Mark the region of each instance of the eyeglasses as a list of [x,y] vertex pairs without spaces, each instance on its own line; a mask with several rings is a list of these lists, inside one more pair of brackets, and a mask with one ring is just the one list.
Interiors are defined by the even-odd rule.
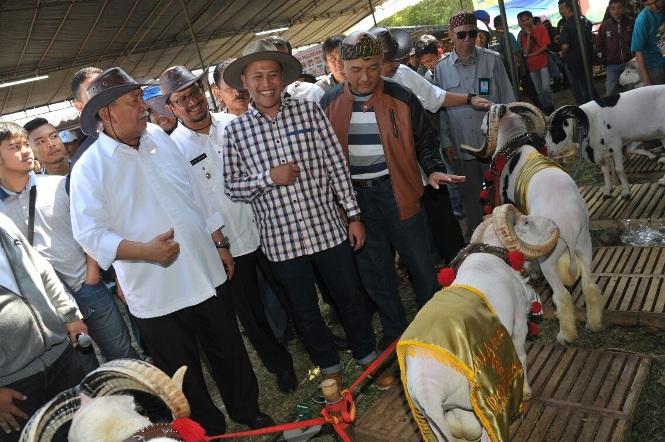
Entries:
[[180,107],[185,107],[189,103],[190,99],[195,99],[199,98],[203,95],[203,91],[199,85],[195,85],[192,89],[189,95],[180,98],[176,100],[169,100],[173,103]]
[[459,31],[455,33],[458,40],[463,40],[467,38],[467,34],[469,38],[474,39],[476,38],[478,34],[478,30],[471,30],[469,31]]

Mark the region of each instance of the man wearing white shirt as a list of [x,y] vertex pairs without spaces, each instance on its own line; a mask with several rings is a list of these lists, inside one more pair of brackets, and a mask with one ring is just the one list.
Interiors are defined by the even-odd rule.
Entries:
[[89,149],[74,167],[71,184],[73,233],[86,252],[105,269],[113,263],[131,313],[136,317],[143,337],[157,366],[170,375],[183,365],[189,366],[182,386],[192,409],[191,416],[211,434],[223,433],[226,429],[224,416],[210,398],[203,377],[197,343],[201,345],[209,360],[213,378],[219,388],[230,418],[254,428],[272,425],[272,419],[259,411],[257,382],[237,326],[233,309],[224,301],[222,285],[233,273],[233,260],[228,250],[228,243],[219,230],[224,220],[207,202],[197,187],[192,185],[193,179],[173,141],[159,127],[147,123],[147,107],[142,98],[140,86],[120,68],[114,67],[100,74],[88,88],[90,98],[81,115],[81,128],[91,134],[100,120],[103,127],[93,149]]
[[224,128],[236,116],[228,113],[210,113],[201,80],[207,75],[206,70],[198,77],[182,66],[173,66],[160,75],[160,87],[168,108],[181,122],[171,135],[184,158],[201,191],[212,207],[220,212],[224,219],[224,233],[229,239],[231,252],[235,260],[235,274],[228,284],[227,292],[246,334],[266,368],[277,377],[277,384],[280,391],[287,393],[298,388],[291,355],[276,339],[266,317],[257,282],[257,260],[256,255],[260,242],[258,232],[250,204],[231,201],[224,192],[223,168],[220,155]]

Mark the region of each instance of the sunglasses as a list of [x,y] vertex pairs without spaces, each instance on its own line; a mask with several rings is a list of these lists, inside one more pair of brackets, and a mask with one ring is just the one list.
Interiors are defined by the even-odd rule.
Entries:
[[478,34],[478,30],[472,30],[468,31],[460,31],[455,33],[458,40],[465,40],[468,34],[469,38],[474,39],[476,38]]

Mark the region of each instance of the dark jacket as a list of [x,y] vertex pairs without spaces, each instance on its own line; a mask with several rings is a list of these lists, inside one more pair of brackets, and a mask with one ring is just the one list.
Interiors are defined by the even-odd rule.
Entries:
[[632,58],[630,49],[631,45],[631,38],[633,30],[634,20],[628,17],[623,16],[622,20],[618,23],[611,18],[603,21],[599,29],[597,41],[597,46],[603,65],[625,64]]
[[[418,164],[427,176],[435,171],[446,172],[438,147],[439,143],[438,136],[417,96],[403,86],[389,79],[381,79],[375,90],[373,97],[367,102],[374,110],[394,193],[402,220],[410,218],[420,210],[420,199],[423,193],[423,184]],[[348,159],[348,136],[350,120],[352,115],[354,98],[346,81],[327,91],[321,100],[321,106],[328,117]]]

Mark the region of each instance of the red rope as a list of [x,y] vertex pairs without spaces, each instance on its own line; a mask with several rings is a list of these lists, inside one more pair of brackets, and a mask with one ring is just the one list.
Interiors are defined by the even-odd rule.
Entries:
[[[364,381],[376,371],[394,351],[398,339],[394,340],[361,374],[351,385],[350,387],[342,392],[342,398],[340,403],[333,404],[322,409],[321,413],[322,417],[287,423],[272,426],[259,429],[218,435],[205,437],[205,441],[228,439],[239,437],[250,437],[263,435],[319,425],[323,425],[327,423],[332,424],[337,434],[341,437],[344,442],[350,441],[345,430],[356,418],[355,411],[355,404],[353,400],[353,394],[363,381]],[[339,412],[339,415],[331,413],[331,411]],[[201,441],[185,441],[188,442],[203,442]]]

